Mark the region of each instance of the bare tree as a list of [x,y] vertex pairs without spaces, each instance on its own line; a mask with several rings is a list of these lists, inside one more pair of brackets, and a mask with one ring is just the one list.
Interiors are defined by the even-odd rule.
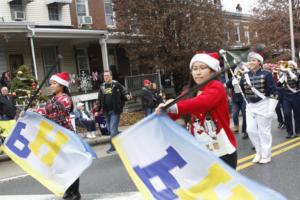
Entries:
[[224,27],[224,22],[223,15],[219,1],[199,0],[114,0],[114,9],[116,13],[116,18],[118,30],[126,35],[130,43],[125,44],[125,49],[132,63],[135,63],[146,70],[164,69],[166,72],[171,71],[183,78],[176,79],[181,86],[184,78],[185,81],[189,72],[188,63],[193,54],[199,49],[209,51],[207,52],[222,48],[226,40],[224,40],[226,31]]
[[[255,37],[254,43],[262,43],[266,45],[265,51],[268,59],[274,61],[278,59],[289,59],[291,56],[289,51],[290,47],[290,39],[289,16],[289,5],[287,0],[273,0],[271,1],[259,0],[259,6],[254,9],[255,16],[253,22],[251,26],[252,31],[257,33],[257,37]],[[295,44],[297,49],[299,49],[300,39],[300,17],[300,0],[292,0],[293,10],[293,14],[295,37]],[[274,59],[272,57],[276,51],[280,52],[281,56]]]

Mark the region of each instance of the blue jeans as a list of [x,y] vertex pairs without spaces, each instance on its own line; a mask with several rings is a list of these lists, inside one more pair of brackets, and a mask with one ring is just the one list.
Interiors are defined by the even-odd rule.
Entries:
[[232,102],[232,107],[233,121],[235,126],[239,126],[239,114],[241,110],[242,113],[242,122],[243,120],[242,127],[242,132],[245,133],[246,133],[246,120],[245,107],[245,103],[242,99],[242,101],[234,102]]
[[154,108],[146,107],[144,108],[145,116],[145,117],[153,113],[154,112]]
[[107,125],[108,130],[110,133],[110,137],[111,149],[115,150],[114,149],[114,147],[112,143],[112,138],[117,135],[118,135],[119,132],[118,129],[120,118],[120,114],[118,113],[113,112],[115,111],[109,111],[109,112],[105,114],[105,117]]

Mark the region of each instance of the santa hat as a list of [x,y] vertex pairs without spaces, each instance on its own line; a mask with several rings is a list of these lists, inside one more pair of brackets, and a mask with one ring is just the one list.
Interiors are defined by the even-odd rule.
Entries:
[[142,82],[144,82],[144,85],[149,84],[151,84],[151,81],[146,79]]
[[217,72],[221,70],[219,61],[218,59],[219,57],[217,53],[211,53],[207,54],[203,53],[198,54],[194,55],[190,62],[190,69],[192,69],[192,65],[196,62],[201,62],[205,64],[212,69],[212,70]]
[[77,104],[77,108],[81,108],[79,107],[84,106],[84,104],[80,102],[78,103]]
[[52,80],[64,86],[69,87],[69,74],[66,72],[61,72],[63,73],[58,73],[54,75],[52,75],[52,78],[51,76],[50,81]]
[[258,60],[262,65],[264,61],[264,60],[262,56],[259,54],[255,52],[250,52],[248,55],[248,61],[251,59],[255,59]]

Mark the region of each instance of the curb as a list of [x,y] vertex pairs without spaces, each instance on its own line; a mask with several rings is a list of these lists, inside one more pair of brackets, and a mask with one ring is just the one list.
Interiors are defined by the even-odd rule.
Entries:
[[[92,146],[100,145],[102,144],[106,144],[110,142],[110,136],[100,136],[102,137],[97,136],[96,138],[90,139],[84,139],[86,142]],[[0,162],[7,161],[11,159],[5,154],[0,154]]]

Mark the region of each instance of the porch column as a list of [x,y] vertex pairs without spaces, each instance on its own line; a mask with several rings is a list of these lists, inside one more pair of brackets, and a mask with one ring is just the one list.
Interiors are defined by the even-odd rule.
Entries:
[[33,64],[34,68],[35,78],[38,80],[37,68],[36,63],[35,50],[34,46],[33,37],[30,37],[31,48],[32,56]]
[[110,70],[108,60],[108,56],[107,47],[106,38],[101,38],[100,40],[99,38],[99,43],[101,47],[102,58],[103,64],[103,70]]

